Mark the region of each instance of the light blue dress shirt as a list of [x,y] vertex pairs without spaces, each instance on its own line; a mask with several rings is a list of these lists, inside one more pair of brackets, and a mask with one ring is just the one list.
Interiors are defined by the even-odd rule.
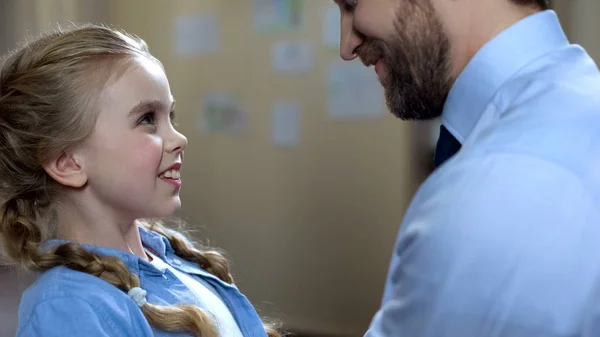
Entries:
[[569,44],[553,11],[548,10],[528,17],[511,26],[485,45],[470,62],[455,82],[444,108],[443,123],[462,144],[461,150],[432,174],[416,194],[407,212],[395,246],[381,308],[376,314],[366,337],[599,337],[600,331],[600,76],[597,66],[580,46]]
[[[184,333],[170,333],[152,328],[139,308],[127,294],[114,286],[94,276],[69,269],[65,267],[56,267],[40,275],[33,285],[24,292],[19,309],[19,320],[17,337],[132,337],[153,336],[158,337],[191,336]],[[164,262],[183,273],[188,274],[213,291],[226,305],[231,312],[244,337],[267,337],[261,321],[254,308],[247,299],[234,285],[229,285],[200,268],[197,264],[183,260],[176,256],[172,247],[167,239],[157,233],[140,227],[140,235],[145,246],[152,249]],[[193,304],[206,309],[203,303],[167,267],[159,268],[135,255],[117,250],[98,247],[83,246],[90,250],[106,256],[115,256],[123,260],[131,272],[139,277],[142,288],[148,292],[147,299],[149,303],[161,305],[186,304]],[[56,241],[50,244],[57,244],[62,242]]]

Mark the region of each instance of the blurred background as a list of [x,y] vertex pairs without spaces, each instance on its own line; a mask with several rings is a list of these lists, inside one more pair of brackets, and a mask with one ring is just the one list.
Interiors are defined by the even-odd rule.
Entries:
[[[339,12],[330,0],[0,0],[0,52],[14,48],[18,41],[61,24],[92,22],[113,25],[144,38],[152,52],[165,66],[177,104],[179,128],[190,140],[183,168],[182,217],[188,221],[195,237],[226,250],[238,285],[263,315],[283,321],[286,328],[304,336],[362,336],[378,307],[396,234],[413,192],[430,172],[438,122],[406,123],[397,120],[386,111],[383,94],[372,69],[365,69],[360,62],[342,62],[338,57]],[[571,40],[585,47],[600,61],[600,0],[558,0],[553,4]],[[14,336],[19,295],[33,277],[5,267],[0,269],[0,336]]]

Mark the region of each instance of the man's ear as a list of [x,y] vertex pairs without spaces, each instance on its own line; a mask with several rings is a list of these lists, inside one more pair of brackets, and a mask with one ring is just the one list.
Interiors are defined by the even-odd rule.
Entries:
[[50,161],[44,165],[45,171],[56,181],[65,186],[76,188],[82,188],[87,182],[88,178],[82,167],[83,162],[83,158],[73,153],[65,152],[58,157]]

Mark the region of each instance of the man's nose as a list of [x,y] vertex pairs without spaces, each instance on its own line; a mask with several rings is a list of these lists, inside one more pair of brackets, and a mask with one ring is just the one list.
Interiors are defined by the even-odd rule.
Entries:
[[361,34],[354,28],[354,18],[352,13],[343,13],[341,17],[341,23],[340,46],[340,57],[345,60],[348,61],[355,59],[357,56],[356,51],[357,47],[363,43],[363,38]]

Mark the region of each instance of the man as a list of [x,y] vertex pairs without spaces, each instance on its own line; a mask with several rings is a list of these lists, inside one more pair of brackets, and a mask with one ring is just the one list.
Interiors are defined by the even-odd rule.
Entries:
[[393,114],[404,120],[423,120],[442,116],[443,125],[435,155],[436,170],[420,188],[407,212],[395,246],[381,308],[376,314],[366,337],[535,337],[600,336],[600,158],[600,76],[597,66],[581,47],[569,44],[554,13],[545,0],[337,0],[342,12],[341,56],[348,61],[358,57],[367,65],[373,65],[385,90],[388,107]]

